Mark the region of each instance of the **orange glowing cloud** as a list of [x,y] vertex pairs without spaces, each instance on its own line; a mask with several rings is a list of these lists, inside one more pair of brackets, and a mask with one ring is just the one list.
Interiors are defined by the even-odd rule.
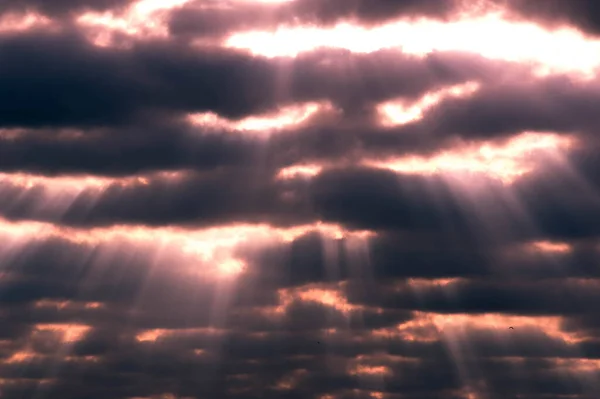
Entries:
[[326,288],[317,284],[312,284],[305,286],[278,290],[279,300],[279,307],[262,309],[267,315],[281,315],[285,313],[287,309],[294,301],[311,302],[325,305],[345,314],[362,309],[362,306],[350,304],[344,294],[337,288]]
[[30,351],[24,350],[26,351],[18,351],[13,353],[10,357],[3,361],[7,364],[22,363],[28,362],[37,358],[40,357],[40,356]]
[[394,327],[375,329],[371,331],[370,336],[376,339],[386,339],[390,340],[397,339],[405,341],[435,342],[440,339],[440,335],[434,324],[432,324],[430,320],[422,317],[415,317],[414,319],[400,324],[398,326]]
[[367,28],[347,23],[341,23],[331,28],[307,27],[281,27],[272,31],[260,31],[238,32],[227,38],[224,44],[229,47],[249,50],[253,53],[269,57],[292,56],[322,47],[346,49],[358,53],[368,53],[383,49],[396,48],[407,54],[422,56],[437,51],[463,51],[481,55],[487,58],[525,63],[530,62],[537,65],[539,73],[574,71],[593,77],[593,72],[600,64],[600,41],[587,38],[582,33],[570,28],[551,30],[529,22],[510,21],[498,12],[474,17],[464,14],[449,22],[423,18],[412,20],[401,20],[372,28]]
[[538,252],[556,254],[564,254],[568,253],[572,251],[572,247],[570,244],[562,242],[539,241],[529,244],[529,248],[534,251]]
[[39,14],[31,12],[25,13],[3,13],[0,17],[0,34],[22,32],[32,29],[39,28],[47,28],[56,26],[51,19]]
[[308,374],[308,370],[304,369],[297,369],[286,375],[278,381],[274,388],[277,390],[290,390],[298,387],[304,377]]
[[317,113],[322,112],[328,112],[333,110],[332,106],[328,103],[309,102],[280,108],[278,111],[267,114],[252,116],[240,120],[234,121],[223,118],[213,113],[204,113],[192,114],[188,116],[189,121],[194,125],[200,126],[205,129],[220,130],[231,130],[245,132],[272,133],[295,127],[301,124]]
[[102,47],[123,45],[118,40],[123,37],[135,38],[168,37],[168,31],[166,20],[169,11],[184,5],[190,0],[140,0],[135,2],[122,12],[109,11],[103,12],[88,12],[79,16],[76,21],[85,31],[90,41],[96,45]]
[[[214,328],[189,328],[185,329],[154,329],[141,331],[136,336],[136,340],[139,342],[155,342],[160,339],[171,338],[176,338],[181,336],[194,335],[211,335],[220,334],[224,331]],[[205,352],[203,351],[195,353],[199,355]]]
[[536,156],[558,154],[572,147],[574,143],[574,138],[549,133],[527,132],[502,142],[474,143],[443,151],[431,157],[409,156],[382,161],[364,161],[363,163],[368,166],[392,170],[400,173],[429,175],[438,174],[445,174],[456,175],[457,173],[484,174],[500,180],[505,183],[510,183],[534,170],[539,166],[536,160]]
[[86,325],[80,324],[39,324],[35,326],[35,331],[49,331],[54,332],[60,334],[64,343],[70,343],[78,341],[82,339],[85,335],[92,328]]
[[480,87],[479,83],[473,82],[447,87],[433,92],[427,93],[416,101],[411,103],[401,100],[394,100],[379,104],[376,108],[381,117],[381,123],[385,126],[396,126],[416,121],[422,118],[427,109],[431,108],[445,99],[450,97],[466,97],[476,92]]
[[386,366],[374,366],[358,365],[353,367],[348,371],[352,375],[357,375],[366,376],[364,375],[373,376],[387,376],[392,374],[391,370]]
[[316,176],[322,171],[323,167],[322,165],[312,164],[302,164],[300,165],[294,165],[280,169],[276,176],[277,179],[285,180],[292,179],[300,177],[304,177],[308,178]]

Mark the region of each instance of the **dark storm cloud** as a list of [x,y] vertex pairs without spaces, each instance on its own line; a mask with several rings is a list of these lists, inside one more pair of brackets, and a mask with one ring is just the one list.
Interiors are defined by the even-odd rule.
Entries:
[[526,82],[506,83],[486,86],[480,91],[464,99],[449,99],[430,111],[425,118],[423,130],[441,135],[454,134],[470,138],[486,138],[504,136],[524,131],[579,132],[592,132],[599,121],[595,105],[600,102],[597,80],[587,81],[576,80],[568,76],[553,76],[543,79],[537,79]]
[[62,34],[33,33],[3,38],[0,43],[0,56],[7,60],[0,75],[4,96],[1,100],[0,124],[4,126],[104,126],[124,123],[135,117],[146,117],[160,111],[212,110],[227,116],[239,116],[268,109],[274,105],[275,67],[263,60],[222,50],[199,52],[169,44],[143,45],[130,52],[95,48],[73,30]]
[[358,105],[398,96],[418,96],[438,86],[491,77],[498,66],[477,57],[434,55],[420,59],[386,51],[369,56],[354,55],[341,51],[331,53],[324,51],[303,56],[295,60],[272,60],[230,50],[216,49],[192,49],[188,45],[156,42],[136,45],[129,51],[93,47],[74,30],[61,33],[33,32],[0,38],[0,57],[6,60],[0,75],[3,90],[0,96],[0,127],[112,126],[130,123],[135,120],[156,121],[170,114],[211,111],[226,117],[239,118],[253,114],[275,110],[279,106],[300,101],[330,100],[343,108],[356,109]]
[[[113,86],[115,98],[110,107],[124,113],[110,124],[136,116],[145,118],[151,108],[158,112],[125,128],[93,129],[86,131],[83,138],[54,140],[52,129],[30,132],[4,141],[0,151],[0,168],[7,171],[17,170],[41,173],[90,173],[120,175],[159,169],[210,168],[225,164],[245,164],[256,162],[261,151],[277,166],[300,162],[342,159],[358,155],[376,157],[414,153],[429,154],[450,143],[456,138],[477,139],[502,138],[527,130],[592,135],[598,120],[593,104],[597,102],[597,82],[582,82],[563,76],[535,80],[523,68],[510,64],[489,62],[477,57],[457,53],[436,54],[420,59],[385,50],[368,56],[324,51],[302,57],[285,66],[275,61],[255,61],[264,67],[263,79],[235,66],[237,61],[245,65],[249,58],[240,54],[230,53],[232,58],[214,69],[229,68],[242,77],[236,89],[218,93],[222,100],[214,102],[215,96],[203,90],[189,107],[174,97],[171,104],[147,104],[152,97],[166,99],[162,90],[152,91],[159,86],[170,87],[184,81],[180,73],[173,70],[170,78],[156,74],[137,85],[130,81],[122,86]],[[260,84],[269,92],[276,84],[277,74],[287,69],[286,96],[291,101],[328,100],[343,111],[341,119],[314,121],[314,127],[306,125],[275,135],[266,146],[262,140],[227,131],[209,134],[202,133],[202,128],[189,126],[157,110],[162,109],[171,113],[199,111],[215,111],[226,115],[239,114],[240,90]],[[440,87],[475,80],[486,84],[478,92],[465,99],[448,98],[424,113],[424,119],[393,128],[375,127],[372,108],[375,103],[397,97],[413,99]],[[72,108],[68,114],[60,114],[58,109],[48,111],[48,117],[62,120],[39,122],[45,124],[73,125],[96,122]],[[26,118],[56,106],[32,108],[37,97],[47,98],[48,92],[31,92],[22,105]],[[276,97],[262,99],[264,107],[252,101],[251,96],[243,107],[245,114],[276,109]],[[157,69],[158,59],[139,62],[142,57],[133,57],[131,73],[141,79],[135,68]],[[202,81],[210,70],[190,61],[190,80],[195,75]],[[90,109],[107,124],[112,112],[95,103]],[[106,90],[106,84],[97,80],[87,83],[90,90]],[[28,77],[20,72],[11,78],[14,82]],[[132,109],[119,105],[119,101],[131,101]],[[17,106],[11,96],[6,109]],[[76,72],[63,77],[68,80],[76,79]],[[500,74],[503,84],[493,84]],[[79,108],[83,100],[73,97]],[[181,87],[182,97],[190,89]],[[7,118],[15,118],[18,113],[10,113]],[[74,80],[71,87],[81,90]],[[324,65],[324,61],[333,63],[335,67]],[[186,61],[182,61],[176,68],[182,68]],[[111,62],[113,57],[100,55]],[[64,92],[56,91],[56,95],[63,97]],[[129,88],[140,94],[138,99]]]
[[306,0],[300,0],[289,3],[290,13],[301,20],[305,19],[309,22],[328,23],[341,19],[356,19],[362,22],[369,23],[379,22],[403,16],[417,16],[442,17],[450,14],[456,5],[456,1],[426,0],[422,1],[410,0],[389,1],[381,0],[370,1],[364,0],[328,0],[324,1]]
[[302,187],[297,187],[298,200],[285,200],[285,191],[295,187],[285,182],[273,183],[268,179],[270,171],[259,168],[243,170],[237,169],[223,169],[214,173],[185,176],[180,179],[154,179],[146,185],[140,183],[121,186],[115,184],[102,191],[85,191],[73,197],[74,201],[66,212],[61,211],[62,205],[58,203],[44,210],[34,211],[38,204],[46,198],[43,187],[29,192],[16,188],[4,192],[3,203],[6,217],[16,220],[24,218],[33,213],[41,220],[84,226],[97,225],[109,225],[127,223],[154,225],[166,225],[177,223],[196,225],[216,225],[227,222],[263,222],[268,221],[285,225],[300,220],[311,221],[311,213],[306,200],[302,201]]
[[[449,236],[460,234],[478,244],[529,239],[568,239],[592,237],[599,233],[595,215],[600,216],[600,198],[598,194],[598,182],[594,172],[599,164],[592,145],[575,151],[563,163],[551,158],[544,159],[546,169],[506,185],[492,178],[472,179],[478,202],[474,204],[469,196],[453,188],[454,180],[435,177],[396,174],[390,171],[360,167],[327,169],[309,181],[300,179],[282,180],[275,179],[273,170],[267,167],[221,168],[212,172],[183,174],[180,178],[149,178],[148,183],[129,183],[122,186],[115,183],[103,190],[90,189],[73,193],[71,205],[66,209],[60,201],[46,203],[54,198],[49,187],[24,188],[6,182],[0,204],[1,215],[12,220],[32,219],[81,226],[98,226],[128,223],[160,226],[178,223],[199,226],[213,226],[226,222],[265,222],[285,226],[323,221],[340,224],[355,229],[400,231],[414,229],[421,232],[439,231]],[[448,263],[448,270],[470,268],[476,258],[461,255],[453,258],[458,264]],[[524,211],[531,219],[526,222],[517,216]],[[579,181],[572,181],[572,175],[580,176]],[[485,216],[480,215],[485,207]]]
[[[424,117],[401,126],[391,127],[374,126],[372,119],[358,120],[350,129],[339,125],[308,128],[275,137],[272,144],[280,151],[274,151],[280,163],[344,159],[357,153],[365,157],[382,158],[409,154],[430,155],[450,146],[458,140],[474,140],[505,139],[524,132],[548,132],[562,134],[577,134],[584,149],[579,148],[570,159],[577,164],[578,171],[588,176],[594,167],[583,167],[583,162],[590,164],[596,162],[596,127],[599,122],[595,104],[599,103],[597,80],[588,81],[575,79],[567,75],[556,75],[545,78],[534,78],[521,68],[511,69],[511,65],[506,65],[506,70],[497,72],[504,75],[498,84],[484,77],[481,89],[465,98],[446,98],[424,112]],[[296,153],[283,151],[292,144],[293,137],[298,136]]]
[[88,130],[80,138],[68,139],[61,139],[58,132],[50,130],[35,131],[31,134],[24,134],[17,138],[5,140],[0,147],[0,165],[4,171],[27,171],[38,174],[80,174],[87,173],[112,176],[120,176],[162,170],[178,170],[183,169],[210,170],[218,167],[247,165],[258,162],[257,157],[264,145],[257,139],[230,132],[206,133],[179,122],[156,123],[152,127],[145,124],[127,128]]
[[593,0],[572,0],[568,1],[560,0],[549,0],[542,3],[533,1],[523,0],[491,0],[495,3],[499,3],[505,6],[516,15],[524,19],[556,27],[567,25],[572,26],[586,33],[594,35],[600,34],[600,7],[598,2]]
[[583,282],[576,280],[568,282],[557,278],[539,282],[529,280],[492,282],[484,279],[459,281],[442,286],[421,287],[401,284],[393,293],[385,294],[381,291],[369,293],[369,295],[358,296],[360,304],[364,303],[385,308],[429,311],[443,313],[500,313],[530,315],[558,315],[589,314],[594,313],[600,298],[595,285],[587,285]]
[[[477,194],[477,204],[470,202],[467,196],[453,190],[452,181],[418,176],[398,175],[392,172],[370,169],[341,169],[327,171],[316,177],[311,188],[316,211],[323,220],[342,223],[355,228],[374,229],[408,229],[444,231],[449,234],[459,234],[500,239],[508,237],[512,240],[541,237],[566,238],[588,237],[598,235],[593,215],[600,215],[600,202],[595,190],[597,186],[592,182],[570,180],[570,174],[578,171],[562,169],[559,165],[548,164],[549,171],[520,180],[508,187],[497,181],[483,179]],[[515,216],[524,210],[533,222],[530,226]],[[485,217],[480,216],[482,207],[486,209]]]

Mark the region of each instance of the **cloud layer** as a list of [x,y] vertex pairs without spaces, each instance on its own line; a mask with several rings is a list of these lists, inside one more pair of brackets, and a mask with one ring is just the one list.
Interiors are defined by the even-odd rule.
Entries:
[[318,399],[593,399],[600,395],[600,227],[598,108],[600,101],[598,21],[592,1],[550,2],[542,8],[525,1],[462,1],[166,0],[40,1],[4,1],[0,7],[0,369],[0,398],[176,399],[227,398]]

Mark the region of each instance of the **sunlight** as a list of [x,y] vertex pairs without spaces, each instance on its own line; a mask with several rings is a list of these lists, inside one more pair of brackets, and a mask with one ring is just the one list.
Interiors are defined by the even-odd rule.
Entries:
[[276,176],[277,179],[286,180],[297,178],[301,177],[308,178],[314,177],[322,172],[323,166],[316,164],[301,164],[299,165],[294,165],[280,169]]
[[280,305],[272,309],[263,309],[268,314],[282,314],[286,312],[288,307],[296,301],[312,302],[324,305],[332,308],[340,312],[345,314],[362,309],[362,306],[350,304],[342,291],[336,288],[327,288],[321,287],[317,284],[312,284],[296,288],[280,289],[278,291]]
[[394,48],[401,49],[403,53],[422,56],[437,51],[461,51],[470,52],[488,58],[525,63],[532,62],[537,63],[537,73],[542,74],[572,71],[591,76],[600,65],[600,41],[586,38],[582,33],[570,28],[550,30],[529,22],[518,22],[506,20],[500,13],[492,13],[484,16],[461,18],[448,22],[422,18],[415,21],[400,21],[383,25],[373,28],[367,28],[347,23],[341,23],[332,28],[304,27],[280,27],[273,31],[261,31],[237,32],[226,39],[225,46],[248,50],[253,53],[269,57],[285,56],[290,57],[322,47],[346,49],[358,53],[368,53],[383,49]]
[[481,86],[475,82],[469,82],[467,83],[443,88],[433,92],[427,93],[415,102],[408,103],[407,101],[399,100],[394,100],[379,104],[376,108],[381,117],[381,124],[390,127],[402,125],[422,119],[426,111],[447,98],[459,98],[466,97],[476,92]]
[[368,159],[362,163],[368,166],[390,170],[400,173],[429,175],[440,174],[474,173],[487,175],[508,184],[542,166],[536,160],[536,156],[552,154],[572,148],[574,142],[573,138],[550,133],[526,132],[503,142],[494,142],[466,144],[455,149],[445,150],[431,157],[409,156],[394,159],[373,161]]
[[529,244],[531,250],[536,251],[547,253],[551,253],[560,254],[568,253],[572,251],[572,246],[568,243],[545,241],[539,241]]
[[49,331],[59,333],[62,337],[63,342],[68,343],[79,341],[90,331],[91,327],[87,325],[79,324],[38,324],[34,327],[36,331]]
[[[25,13],[0,13],[0,34],[7,33],[23,32],[31,29],[55,27],[57,25],[49,18],[34,12],[29,12]],[[0,133],[0,137],[2,137],[1,131]]]
[[318,112],[331,111],[333,107],[328,103],[309,102],[307,103],[283,107],[276,111],[267,114],[252,116],[236,121],[229,120],[214,113],[206,113],[190,114],[188,117],[189,121],[194,125],[200,126],[206,129],[219,130],[229,130],[245,132],[255,132],[267,134],[273,132],[282,131],[300,125]]
[[168,37],[168,31],[166,19],[169,11],[182,6],[191,0],[139,0],[130,5],[123,13],[117,13],[113,11],[99,12],[87,12],[77,17],[76,21],[84,30],[90,41],[95,45],[101,47],[118,47],[123,44],[122,36],[137,38]]

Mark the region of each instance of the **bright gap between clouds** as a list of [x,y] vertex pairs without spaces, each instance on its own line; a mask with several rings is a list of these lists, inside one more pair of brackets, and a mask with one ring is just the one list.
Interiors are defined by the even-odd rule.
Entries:
[[119,46],[124,43],[118,41],[124,36],[138,39],[152,37],[168,37],[167,17],[169,12],[188,3],[191,0],[140,0],[133,3],[121,13],[111,10],[103,12],[87,12],[78,16],[75,21],[82,28],[90,41],[96,46],[105,47]]
[[550,133],[532,132],[526,132],[502,142],[471,143],[442,151],[431,157],[409,156],[386,160],[366,161],[365,165],[394,171],[400,173],[429,175],[442,174],[456,175],[460,173],[475,174],[483,174],[509,184],[521,177],[533,171],[541,165],[537,161],[541,155],[558,155],[562,151],[569,149],[575,143],[573,138]]
[[506,20],[501,13],[491,13],[483,16],[473,17],[463,17],[447,22],[424,18],[409,21],[401,20],[372,28],[366,28],[356,24],[342,23],[330,28],[309,26],[287,27],[283,26],[270,31],[256,31],[237,32],[229,36],[223,44],[227,47],[248,50],[254,54],[269,57],[285,56],[290,57],[319,48],[342,48],[358,53],[369,53],[384,49],[397,48],[408,54],[423,56],[436,51],[462,51],[474,53],[489,58],[517,62],[533,62],[537,65],[539,73],[574,71],[590,76],[600,65],[600,41],[587,38],[582,33],[571,28],[565,28],[550,30],[530,22],[519,22]]
[[[541,162],[544,156],[559,156],[576,145],[576,139],[570,136],[540,132],[524,132],[509,139],[483,142],[462,143],[440,151],[431,156],[407,155],[378,160],[368,156],[359,161],[359,165],[389,170],[403,174],[460,176],[461,174],[476,175],[484,175],[501,181],[505,184],[509,184],[543,166]],[[276,176],[280,180],[299,178],[309,178],[314,177],[321,173],[330,164],[311,163],[313,164],[297,164],[280,169]]]
[[467,97],[479,90],[480,84],[476,82],[466,82],[468,83],[445,87],[441,89],[427,93],[416,101],[395,100],[387,101],[376,106],[376,109],[381,119],[380,123],[385,126],[391,127],[405,124],[417,121],[423,118],[425,112],[442,101],[448,98],[460,98]]
[[[165,249],[172,251],[190,264],[185,264],[183,269],[194,275],[204,278],[230,278],[238,276],[248,271],[248,265],[235,254],[238,247],[260,247],[277,243],[289,243],[310,232],[317,232],[327,239],[337,240],[346,238],[363,241],[375,233],[364,231],[348,231],[338,225],[319,222],[287,228],[278,228],[263,224],[236,224],[195,230],[171,227],[155,228],[136,226],[119,226],[85,229],[80,229],[39,222],[12,222],[0,219],[0,258],[7,259],[27,250],[27,245],[36,241],[54,238],[93,248],[105,246],[123,248],[134,251],[138,248],[149,248],[159,251]],[[198,264],[205,264],[210,267],[198,267]]]
[[321,113],[330,113],[334,112],[334,106],[328,102],[308,102],[304,103],[281,107],[275,111],[258,115],[251,116],[237,120],[232,120],[222,117],[215,113],[209,112],[189,114],[187,118],[191,124],[207,130],[218,130],[249,132],[254,132],[263,135],[296,127],[307,121],[316,114]]

